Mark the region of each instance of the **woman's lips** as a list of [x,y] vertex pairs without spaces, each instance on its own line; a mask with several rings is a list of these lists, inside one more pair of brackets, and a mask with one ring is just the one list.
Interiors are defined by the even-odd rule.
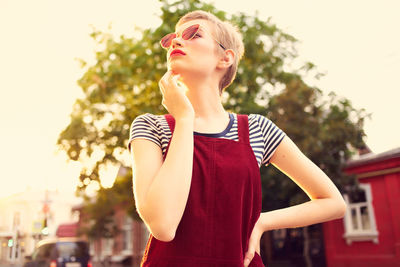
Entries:
[[182,50],[176,49],[174,50],[170,53],[170,57],[174,56],[181,55],[181,56],[186,55]]

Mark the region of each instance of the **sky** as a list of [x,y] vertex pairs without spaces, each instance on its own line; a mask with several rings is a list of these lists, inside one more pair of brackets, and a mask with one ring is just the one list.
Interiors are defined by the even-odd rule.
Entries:
[[[76,82],[84,74],[76,59],[80,58],[93,63],[95,46],[89,35],[93,28],[105,31],[111,26],[110,32],[115,35],[133,36],[135,26],[146,28],[160,25],[160,3],[156,0],[140,1],[72,0],[68,1],[44,0],[0,0],[0,115],[1,139],[0,198],[27,189],[56,189],[73,192],[77,184],[80,164],[75,162],[67,163],[65,155],[57,152],[56,143],[58,135],[68,125],[73,104],[82,94]],[[365,122],[366,142],[373,152],[380,153],[400,146],[400,125],[398,117],[400,113],[400,91],[398,79],[400,75],[400,37],[398,33],[400,1],[346,1],[342,0],[332,1],[281,0],[277,1],[261,0],[232,1],[228,0],[215,0],[213,5],[231,15],[241,11],[253,16],[257,9],[259,17],[266,20],[270,17],[273,23],[299,40],[298,48],[300,59],[313,62],[325,76],[318,81],[312,81],[326,94],[333,90],[337,95],[348,98],[356,109],[364,108],[372,117]],[[104,186],[111,186],[117,169],[111,169],[101,177]]]

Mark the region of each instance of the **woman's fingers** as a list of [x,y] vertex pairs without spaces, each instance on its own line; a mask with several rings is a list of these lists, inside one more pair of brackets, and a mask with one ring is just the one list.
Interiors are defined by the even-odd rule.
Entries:
[[177,86],[177,80],[179,77],[179,75],[172,75],[172,71],[167,71],[160,80],[159,82],[159,86],[164,96],[166,92],[165,90],[171,86]]
[[178,80],[180,79],[180,75],[171,71],[167,71],[160,80],[159,83],[160,90],[163,96],[162,104],[168,111],[171,114],[176,118],[194,116],[194,110],[190,102],[185,93],[184,88]]
[[168,88],[170,86],[177,88],[177,80],[179,76],[178,75],[174,75],[173,76],[172,71],[168,71],[166,74],[165,80],[166,82],[166,87]]
[[260,255],[260,240],[263,232],[260,220],[260,218],[259,218],[254,226],[251,234],[249,240],[249,246],[247,251],[245,254],[244,263],[244,267],[247,267],[250,263],[254,257],[256,252]]
[[167,111],[168,109],[168,108],[166,104],[166,98],[168,98],[167,91],[166,93],[167,88],[170,88],[171,84],[171,71],[167,71],[160,80],[159,83],[159,87],[162,94],[163,96],[161,105],[162,104]]
[[244,261],[244,267],[248,267],[254,256],[254,254],[255,252],[251,250],[250,250],[246,253]]

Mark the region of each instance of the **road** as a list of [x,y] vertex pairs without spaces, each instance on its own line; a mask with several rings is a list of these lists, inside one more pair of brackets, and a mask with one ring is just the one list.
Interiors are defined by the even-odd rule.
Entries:
[[20,263],[11,264],[9,263],[4,263],[0,262],[0,267],[22,267],[22,264]]

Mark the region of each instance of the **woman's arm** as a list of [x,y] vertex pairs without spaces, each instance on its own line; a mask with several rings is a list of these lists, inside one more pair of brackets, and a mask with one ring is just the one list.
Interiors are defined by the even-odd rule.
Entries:
[[264,231],[276,229],[301,227],[343,217],[345,213],[346,205],[339,191],[327,175],[301,152],[289,137],[285,136],[281,143],[280,143],[271,159],[271,163],[289,177],[309,196],[311,200],[305,203],[285,208],[263,213],[260,216],[260,222]]
[[147,140],[132,140],[132,147],[134,163],[134,191],[137,209],[141,217],[145,222],[154,236],[161,241],[170,241],[174,239],[177,228],[182,218],[186,206],[191,184],[193,163],[194,141],[193,135],[194,125],[194,110],[182,87],[178,83],[179,75],[173,73],[172,70],[168,70],[159,81],[159,86],[163,96],[162,104],[175,119],[175,128],[171,140],[167,155],[163,163],[162,160],[162,153],[160,147]]
[[141,217],[149,228],[150,232],[159,240],[166,242],[173,240],[176,230],[181,219],[187,202],[191,183],[193,159],[193,119],[180,119],[176,121],[174,133],[172,137],[168,152],[164,162],[162,162],[162,153],[160,147],[148,140],[140,139],[134,139],[131,144],[133,159],[134,180],[133,185],[137,209]]

